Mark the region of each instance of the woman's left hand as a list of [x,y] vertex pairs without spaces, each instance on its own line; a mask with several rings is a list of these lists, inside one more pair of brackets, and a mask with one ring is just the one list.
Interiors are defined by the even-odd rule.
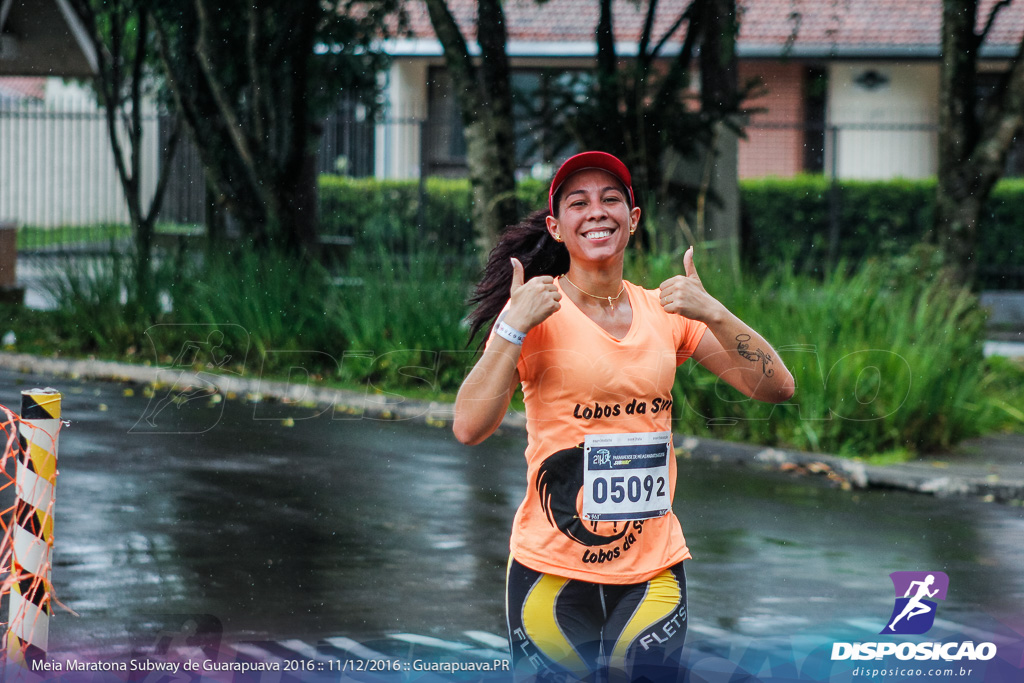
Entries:
[[705,322],[721,308],[721,304],[705,290],[697,273],[693,260],[693,246],[685,252],[683,259],[685,275],[677,275],[663,282],[660,286],[660,302],[666,312],[678,314],[691,319]]
[[681,315],[707,324],[709,333],[703,335],[692,355],[697,362],[750,398],[773,403],[787,402],[795,392],[795,380],[778,355],[763,337],[727,309],[723,304],[706,292],[700,280],[693,262],[692,246],[684,255],[684,274],[670,278],[661,284],[661,304],[667,312]]

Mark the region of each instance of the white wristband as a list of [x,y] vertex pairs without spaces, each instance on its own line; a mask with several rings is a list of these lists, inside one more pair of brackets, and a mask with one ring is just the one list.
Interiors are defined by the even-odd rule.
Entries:
[[525,337],[525,333],[521,332],[501,321],[498,321],[495,325],[494,330],[496,335],[518,346],[522,346]]

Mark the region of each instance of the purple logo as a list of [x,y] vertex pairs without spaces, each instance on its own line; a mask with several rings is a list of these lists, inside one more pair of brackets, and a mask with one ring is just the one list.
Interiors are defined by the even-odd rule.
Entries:
[[895,604],[887,625],[879,634],[921,635],[925,633],[933,626],[937,607],[937,600],[945,600],[948,588],[949,578],[945,573],[938,571],[923,572],[904,571],[890,573],[895,592]]

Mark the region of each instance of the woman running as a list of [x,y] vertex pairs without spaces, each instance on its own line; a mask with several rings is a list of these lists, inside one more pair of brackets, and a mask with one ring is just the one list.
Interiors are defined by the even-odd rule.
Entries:
[[470,316],[472,336],[490,324],[484,351],[458,392],[453,429],[460,442],[478,445],[497,429],[518,386],[522,384],[527,418],[527,493],[514,519],[507,579],[506,603],[514,671],[520,680],[675,680],[688,619],[683,561],[691,557],[672,505],[677,472],[671,437],[672,387],[677,366],[691,357],[750,398],[770,402],[789,400],[795,381],[769,343],[704,290],[694,265],[692,247],[684,256],[684,271],[652,291],[623,280],[624,254],[642,214],[634,201],[629,170],[618,158],[604,152],[586,152],[569,158],[557,171],[549,189],[549,207],[506,231],[493,251],[471,302],[479,304]]

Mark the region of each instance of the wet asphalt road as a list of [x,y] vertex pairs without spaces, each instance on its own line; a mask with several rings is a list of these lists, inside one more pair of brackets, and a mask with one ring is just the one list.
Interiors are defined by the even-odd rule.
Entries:
[[[0,373],[0,403],[17,409],[20,389],[51,385],[63,392],[65,426],[60,441],[53,582],[59,600],[79,616],[59,610],[51,625],[51,642],[57,650],[102,651],[156,638],[190,618],[217,620],[231,640],[348,636],[363,640],[399,630],[453,639],[468,629],[504,633],[503,583],[509,525],[524,488],[523,436],[499,434],[474,449],[459,445],[448,431],[405,421],[343,419],[329,410],[197,397],[179,405],[135,386]],[[950,593],[941,613],[948,622],[983,625],[998,620],[1024,627],[1024,509],[959,499],[940,499],[898,492],[844,491],[814,480],[684,460],[675,504],[695,559],[687,567],[692,637],[776,636],[884,621],[893,605],[890,571],[939,569],[950,575]]]

